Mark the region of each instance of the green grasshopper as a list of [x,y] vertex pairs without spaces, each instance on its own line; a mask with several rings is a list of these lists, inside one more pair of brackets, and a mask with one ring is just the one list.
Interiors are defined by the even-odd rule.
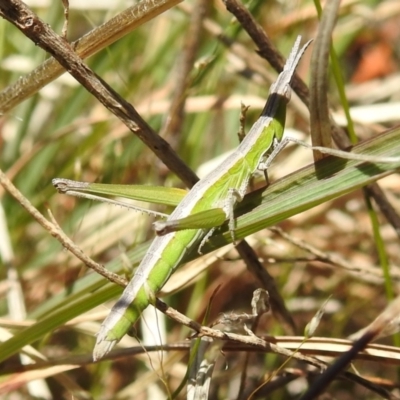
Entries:
[[[290,99],[291,90],[290,85],[295,69],[310,42],[299,49],[301,37],[299,35],[292,49],[284,68],[271,88],[267,102],[259,118],[235,151],[214,170],[198,182],[181,201],[166,221],[159,221],[153,224],[158,235],[152,243],[130,282],[108,316],[102,324],[98,334],[93,354],[94,361],[102,358],[126,333],[138,319],[143,311],[153,300],[175,270],[181,263],[185,256],[197,248],[200,252],[201,248],[217,227],[228,221],[233,242],[235,242],[234,206],[243,199],[249,184],[249,180],[256,171],[266,171],[275,156],[290,140],[307,147],[344,158],[355,159],[363,161],[396,162],[399,158],[383,157],[374,157],[348,153],[336,150],[310,146],[291,138],[283,138],[287,103]],[[53,180],[53,184],[60,192],[105,201],[98,196],[83,194],[80,191],[89,191],[107,194],[107,185],[81,183],[58,178]],[[182,198],[184,192],[177,189],[171,204]],[[121,186],[121,194],[124,190],[122,185],[114,185],[113,195],[119,194],[114,188]],[[143,194],[143,198],[147,200],[151,191]],[[111,203],[125,205],[118,202],[107,200]]]
[[[165,222],[155,223],[156,232],[164,234],[155,238],[130,282],[108,316],[102,324],[96,340],[93,356],[95,360],[102,358],[124,336],[135,321],[140,317],[141,313],[164,285],[186,254],[201,246],[214,230],[228,219],[230,231],[234,232],[234,219],[233,215],[234,205],[244,197],[251,177],[259,169],[263,170],[265,157],[269,155],[282,139],[285,121],[286,104],[290,98],[290,83],[296,67],[309,42],[299,50],[301,37],[298,37],[284,68],[270,91],[270,96],[260,117],[235,151],[217,168],[196,184],[184,198]],[[198,213],[207,214],[207,218],[198,218],[199,225],[195,226],[196,229],[184,229],[188,226],[184,222],[186,218]],[[209,210],[215,210],[215,217],[210,216]],[[194,226],[193,221],[189,220],[189,226]]]

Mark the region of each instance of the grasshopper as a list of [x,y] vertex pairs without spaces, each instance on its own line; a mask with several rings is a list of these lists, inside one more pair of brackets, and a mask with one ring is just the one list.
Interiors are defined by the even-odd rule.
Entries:
[[[102,358],[127,332],[179,265],[186,254],[201,246],[214,230],[228,220],[231,233],[234,237],[234,218],[233,213],[235,204],[244,198],[251,176],[258,170],[266,170],[266,160],[282,140],[285,122],[286,105],[290,98],[290,83],[296,67],[310,41],[299,50],[301,37],[298,37],[283,70],[271,88],[269,97],[260,117],[235,151],[213,171],[195,185],[179,204],[165,222],[155,223],[156,232],[162,235],[155,238],[127,287],[103,323],[98,334],[93,354],[95,360]],[[187,217],[197,214],[199,223],[194,229],[187,229],[187,225],[194,226],[192,220]],[[201,214],[205,214],[206,218],[200,218]]]

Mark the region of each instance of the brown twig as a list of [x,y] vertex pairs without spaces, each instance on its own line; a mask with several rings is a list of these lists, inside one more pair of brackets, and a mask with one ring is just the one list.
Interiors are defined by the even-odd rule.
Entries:
[[[381,285],[383,282],[383,273],[381,269],[374,266],[372,267],[364,266],[362,267],[353,265],[337,255],[322,251],[318,249],[310,244],[288,234],[278,227],[269,228],[269,230],[279,235],[283,238],[299,248],[312,254],[317,258],[307,261],[318,261],[331,264],[342,268],[352,274],[356,275],[359,279]],[[395,267],[391,272],[391,280],[400,281],[400,271]]]
[[69,0],[62,0],[64,11],[64,18],[65,18],[62,30],[62,37],[67,40],[67,36],[69,23]]

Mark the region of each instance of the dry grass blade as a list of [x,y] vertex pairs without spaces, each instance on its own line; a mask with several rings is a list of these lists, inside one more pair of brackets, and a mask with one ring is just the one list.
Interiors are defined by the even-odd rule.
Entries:
[[[242,351],[263,353],[261,352],[274,353],[274,348],[287,349],[286,355],[289,356],[291,351],[297,351],[305,356],[310,356],[310,358],[304,358],[314,365],[325,368],[325,364],[316,364],[317,359],[314,357],[338,357],[351,349],[353,341],[344,339],[336,339],[321,337],[315,337],[306,339],[304,336],[261,336],[262,339],[271,344],[271,346],[258,346],[254,343],[249,343],[249,338],[244,335],[237,335],[233,341],[226,339],[222,348],[222,352],[233,352]],[[377,344],[369,344],[364,350],[357,353],[355,359],[371,361],[379,364],[400,366],[400,351],[397,347]],[[186,340],[182,342],[177,342],[160,346],[135,346],[127,348],[113,350],[106,356],[105,360],[114,360],[140,354],[144,354],[148,352],[171,351],[189,351],[191,343]],[[18,367],[17,371],[29,371],[53,366],[68,365],[88,365],[94,363],[90,354],[85,355],[69,355],[65,357],[59,357],[48,359],[37,360],[36,365],[27,365]],[[168,312],[172,315],[180,316],[184,322],[186,319],[175,310],[168,308]],[[221,334],[207,330],[211,337]],[[8,369],[4,371],[11,374],[11,369]],[[277,354],[283,354],[283,350]],[[167,306],[164,304],[163,309]]]
[[195,356],[193,361],[189,368],[189,373],[187,389],[187,400],[208,399],[212,377],[216,359],[220,350],[220,346],[216,346],[212,339],[206,338],[201,338],[199,346],[197,347]]
[[[311,139],[314,146],[331,147],[330,121],[328,99],[328,84],[329,78],[328,73],[329,55],[331,43],[331,39],[339,8],[340,0],[334,0],[327,3],[322,15],[318,32],[314,44],[310,67],[310,123]],[[321,159],[325,156],[317,151],[314,151],[314,161]]]

